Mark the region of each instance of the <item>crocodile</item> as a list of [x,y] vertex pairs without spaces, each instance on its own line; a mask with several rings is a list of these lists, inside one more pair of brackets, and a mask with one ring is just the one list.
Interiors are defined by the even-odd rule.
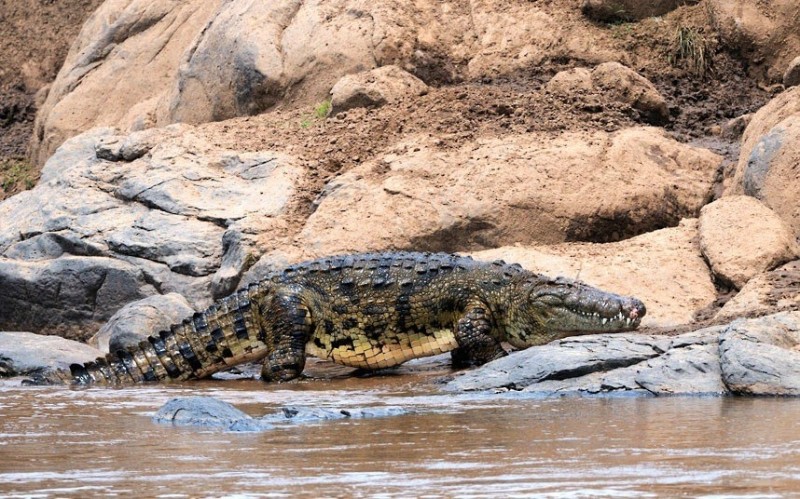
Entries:
[[508,354],[502,344],[521,349],[577,334],[629,331],[638,327],[647,310],[639,299],[613,294],[565,277],[551,278],[502,261],[483,262],[467,257],[441,253],[388,252],[335,256],[297,264],[267,275],[263,280],[243,288],[178,324],[147,338],[134,347],[113,352],[94,361],[51,372],[32,381],[37,384],[120,385],[148,382],[200,379],[243,363],[263,360],[261,376],[265,381],[285,381],[300,377],[308,354],[344,365],[371,371],[395,366],[411,359],[451,352],[454,367],[480,365]]

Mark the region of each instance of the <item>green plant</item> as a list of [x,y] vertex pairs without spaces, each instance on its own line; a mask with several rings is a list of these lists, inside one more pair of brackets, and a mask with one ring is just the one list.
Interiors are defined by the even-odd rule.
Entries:
[[313,107],[312,113],[303,116],[300,122],[300,128],[306,129],[312,126],[317,121],[325,119],[330,114],[331,108],[331,100],[329,99],[319,103]]
[[709,43],[698,29],[694,28],[681,26],[677,28],[674,38],[672,50],[669,59],[670,64],[677,66],[680,64],[686,65],[690,71],[701,76],[705,75],[710,68],[710,54]]
[[331,110],[331,100],[329,99],[322,102],[315,106],[314,110],[316,117],[320,119],[325,118],[328,116]]
[[16,190],[26,190],[32,188],[35,184],[36,177],[32,165],[25,161],[20,159],[11,158],[9,159],[0,159],[0,187],[6,194]]

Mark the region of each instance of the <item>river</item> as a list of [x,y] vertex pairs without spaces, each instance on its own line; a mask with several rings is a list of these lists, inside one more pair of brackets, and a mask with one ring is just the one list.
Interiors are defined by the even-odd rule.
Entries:
[[[0,497],[85,497],[89,496],[188,497],[441,497],[537,496],[562,498],[581,497],[778,497],[800,493],[800,401],[789,399],[704,398],[527,398],[512,394],[478,395],[442,395],[432,381],[441,374],[436,368],[363,378],[339,375],[273,386],[250,380],[212,380],[175,386],[150,386],[121,389],[77,389],[19,386],[19,380],[0,381]],[[261,433],[234,433],[216,429],[175,427],[152,422],[151,415],[171,397],[207,394],[229,402],[257,417],[287,405],[318,407],[404,406],[415,413],[392,417],[286,425]]]

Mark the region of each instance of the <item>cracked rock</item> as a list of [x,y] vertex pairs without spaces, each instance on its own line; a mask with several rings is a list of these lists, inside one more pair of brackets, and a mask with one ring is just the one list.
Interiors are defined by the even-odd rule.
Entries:
[[[86,339],[125,304],[156,294],[181,293],[195,310],[204,308],[212,301],[212,283],[225,292],[236,284],[248,261],[248,253],[257,251],[257,236],[279,225],[304,171],[293,156],[265,151],[240,152],[214,147],[187,125],[161,130],[154,129],[122,137],[113,129],[96,129],[67,141],[45,165],[39,185],[0,204],[0,328],[62,334]],[[111,161],[98,157],[99,150],[119,143],[120,150],[99,155],[115,159]],[[279,237],[274,234],[268,243],[278,245]]]

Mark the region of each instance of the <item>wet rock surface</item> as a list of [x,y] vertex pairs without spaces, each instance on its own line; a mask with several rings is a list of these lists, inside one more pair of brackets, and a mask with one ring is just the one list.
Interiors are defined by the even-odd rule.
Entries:
[[390,406],[380,407],[339,409],[331,408],[283,407],[274,413],[259,417],[252,417],[228,403],[212,397],[203,396],[201,397],[186,397],[172,399],[159,409],[153,417],[153,422],[178,426],[207,427],[221,428],[233,432],[254,432],[271,430],[277,426],[289,424],[309,424],[332,420],[370,418],[396,416],[408,414],[412,411],[400,407]]
[[458,376],[444,385],[447,391],[514,390],[545,396],[570,395],[632,395],[649,396],[682,395],[798,395],[798,328],[800,324],[800,312],[788,312],[749,320],[741,319],[724,326],[715,326],[671,337],[626,333],[611,335],[596,335],[569,338],[515,353]]

